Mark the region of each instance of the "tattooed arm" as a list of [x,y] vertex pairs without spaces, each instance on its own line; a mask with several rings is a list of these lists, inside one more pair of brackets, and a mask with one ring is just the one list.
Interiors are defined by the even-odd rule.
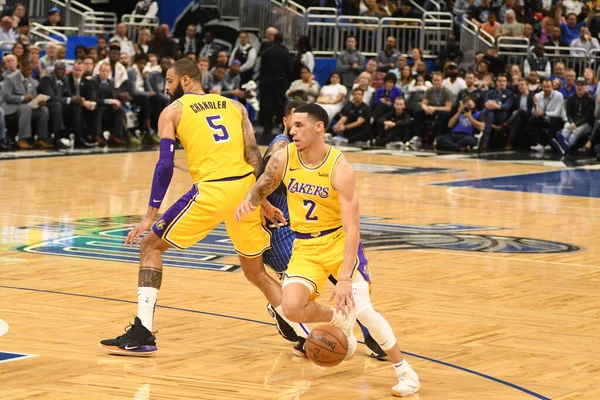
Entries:
[[270,194],[281,184],[285,170],[285,165],[287,161],[287,151],[284,147],[272,155],[266,167],[264,172],[253,187],[248,192],[244,200],[238,207],[236,211],[236,220],[239,221],[248,215],[258,207],[266,198]]
[[258,178],[261,172],[262,158],[256,142],[256,140],[252,124],[248,116],[246,108],[240,103],[234,100],[231,100],[236,107],[242,114],[242,129],[244,137],[245,155],[245,159],[254,169],[254,175]]

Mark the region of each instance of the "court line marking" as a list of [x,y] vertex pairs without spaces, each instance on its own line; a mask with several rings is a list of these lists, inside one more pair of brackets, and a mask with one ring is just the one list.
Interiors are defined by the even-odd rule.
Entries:
[[0,337],[1,337],[8,332],[9,328],[9,326],[4,320],[0,319]]
[[[446,189],[446,193],[454,196],[459,197],[471,199],[481,201],[501,203],[506,203],[510,204],[515,205],[514,201],[499,200],[489,199],[484,197],[480,197],[470,196],[462,194],[454,193],[455,190],[462,189],[470,189],[479,190],[487,188],[475,188],[468,186],[463,186],[459,187],[453,187]],[[539,204],[526,204],[527,206],[540,207],[568,208],[571,209],[594,210],[600,209],[599,207],[593,207],[571,206],[561,205],[557,204],[553,205]],[[489,190],[495,190],[512,193],[519,194],[547,195],[558,196],[563,196],[558,194],[549,194],[533,192],[512,191],[508,190],[503,190],[499,188],[497,189],[487,189]],[[584,198],[592,200],[595,199],[591,197],[577,196],[569,196],[572,197]]]
[[[541,400],[551,400],[550,398],[520,386],[486,374],[453,364],[439,360],[409,352],[403,350],[403,353],[413,357],[428,361],[455,369],[495,382],[514,389]],[[108,301],[133,304],[138,304],[134,301],[98,296],[58,291],[23,287],[4,285],[0,285],[0,288],[54,294]],[[275,326],[275,324],[267,322],[236,316],[210,312],[163,305],[157,305],[156,307],[170,310],[187,312],[248,322],[271,326]],[[364,345],[364,342],[358,342]]]

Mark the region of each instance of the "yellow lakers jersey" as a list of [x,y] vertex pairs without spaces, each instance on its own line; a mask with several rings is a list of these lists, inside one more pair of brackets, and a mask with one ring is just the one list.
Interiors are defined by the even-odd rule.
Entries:
[[318,167],[310,168],[303,164],[299,153],[294,143],[287,146],[287,161],[284,174],[283,181],[287,188],[287,200],[290,218],[290,226],[293,231],[301,233],[315,233],[342,226],[341,206],[339,200],[339,195],[332,183],[333,171],[342,154],[340,151],[330,146],[326,157]]
[[176,133],[186,153],[188,169],[195,183],[245,175],[254,172],[253,167],[247,163],[244,156],[245,150],[242,126],[242,114],[229,99],[215,94],[202,94],[187,93],[176,101],[182,106],[182,113],[180,122],[176,129]]

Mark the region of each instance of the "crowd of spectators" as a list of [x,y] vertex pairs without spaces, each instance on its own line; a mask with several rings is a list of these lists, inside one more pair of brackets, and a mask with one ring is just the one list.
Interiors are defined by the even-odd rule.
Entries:
[[[128,38],[126,25],[120,23],[113,37],[99,37],[95,47],[77,46],[74,63],[65,63],[65,48],[51,43],[44,50],[32,45],[24,6],[19,4],[0,20],[0,39],[13,45],[5,49],[3,57],[1,113],[6,124],[0,127],[0,149],[10,148],[12,144],[6,135],[6,125],[13,126],[16,133],[14,147],[22,149],[70,146],[73,136],[76,147],[157,143],[157,117],[170,100],[164,92],[166,71],[175,60],[184,57],[197,62],[202,74],[202,84],[206,93],[216,93],[242,101],[259,114],[256,122],[263,127],[267,137],[281,120],[287,99],[319,103],[330,116],[327,139],[334,143],[384,146],[398,149],[430,147],[447,151],[468,151],[493,147],[507,149],[524,148],[540,153],[551,150],[551,144],[558,152],[591,152],[599,142],[600,100],[595,70],[588,67],[580,77],[562,62],[551,63],[545,47],[562,46],[554,55],[568,57],[599,48],[600,4],[569,0],[565,2],[504,0],[458,0],[447,4],[458,22],[468,18],[491,36],[527,37],[534,49],[521,64],[509,64],[495,47],[476,54],[474,60],[464,60],[456,31],[434,59],[425,59],[421,49],[413,48],[410,54],[400,54],[394,36],[386,38],[384,47],[370,60],[357,48],[357,38],[350,34],[345,35],[345,48],[338,54],[335,70],[322,87],[315,77],[315,61],[309,36],[298,37],[294,49],[287,49],[277,28],[268,28],[259,48],[252,45],[246,32],[240,32],[238,40],[231,50],[209,30],[199,34],[195,25],[188,26],[183,37],[173,38],[167,25],[161,25],[152,32],[142,29],[135,44]],[[326,0],[310,4],[334,7],[342,14],[383,17],[420,18],[420,14],[409,1],[397,3],[383,0]],[[60,13],[50,9],[47,24],[60,25]],[[29,104],[39,93],[49,97],[32,108]]]

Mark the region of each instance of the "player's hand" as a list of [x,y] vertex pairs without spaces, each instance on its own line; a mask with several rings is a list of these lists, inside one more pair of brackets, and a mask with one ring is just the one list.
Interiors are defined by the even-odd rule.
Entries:
[[129,246],[130,247],[135,244],[138,245],[141,243],[140,236],[149,229],[152,225],[152,220],[145,218],[140,222],[136,225],[129,233],[125,241],[124,246]]
[[330,297],[329,302],[336,298],[336,309],[345,314],[350,313],[355,308],[355,304],[353,295],[352,284],[350,280],[338,280],[338,281]]
[[253,205],[250,201],[246,200],[244,200],[237,208],[235,212],[235,217],[238,222],[245,218],[246,217],[254,211],[257,207]]
[[284,215],[282,211],[272,205],[266,199],[261,205],[261,217],[263,226],[268,227],[268,220],[278,229],[282,226],[287,225],[287,222]]

